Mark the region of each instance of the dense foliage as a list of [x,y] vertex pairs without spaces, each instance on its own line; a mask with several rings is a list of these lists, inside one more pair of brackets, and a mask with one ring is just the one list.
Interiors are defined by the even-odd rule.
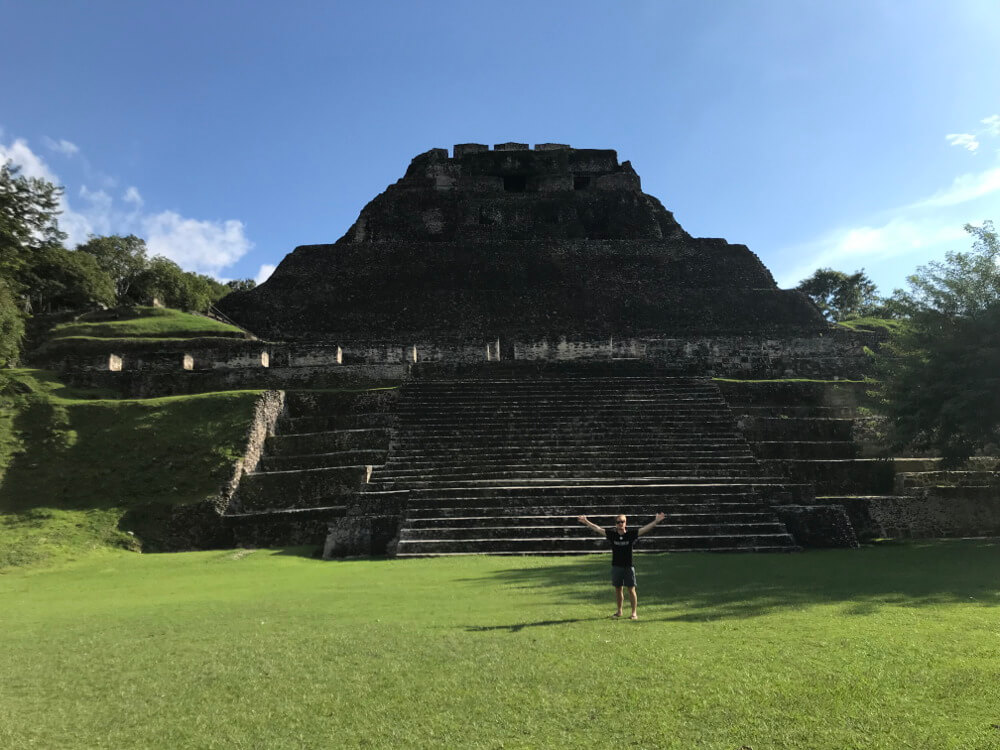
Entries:
[[893,443],[897,446],[911,445],[936,451],[954,465],[978,451],[989,450],[1000,442],[1000,242],[991,221],[980,226],[966,225],[966,229],[975,239],[971,252],[948,252],[944,261],[928,263],[908,278],[908,291],[897,290],[893,300],[909,321],[888,344],[878,360],[881,378],[881,406],[891,419]]
[[814,272],[812,276],[801,281],[795,288],[803,292],[813,300],[828,320],[836,322],[873,314],[878,308],[880,301],[875,284],[868,278],[863,269],[850,274],[828,268],[821,268]]
[[133,235],[92,236],[73,251],[63,246],[66,236],[58,227],[62,189],[40,178],[26,178],[12,162],[0,165],[0,365],[16,361],[19,355],[26,317],[33,313],[152,303],[154,299],[166,306],[188,311],[205,312],[218,300],[233,290],[253,287],[252,279],[223,284],[208,276],[185,271],[172,261],[160,255],[150,257],[144,240]]

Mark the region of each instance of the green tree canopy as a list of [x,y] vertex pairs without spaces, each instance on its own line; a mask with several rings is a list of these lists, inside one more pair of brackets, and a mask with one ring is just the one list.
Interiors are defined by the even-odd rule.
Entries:
[[147,248],[144,240],[133,235],[123,236],[118,235],[100,236],[91,235],[86,242],[78,246],[77,250],[93,256],[100,267],[114,282],[118,299],[122,303],[139,300],[130,299],[130,290],[139,276],[148,266]]
[[34,312],[49,311],[56,309],[76,309],[97,305],[114,306],[117,298],[115,286],[110,276],[102,270],[94,256],[78,251],[71,251],[59,246],[49,246],[36,252],[32,262],[22,273],[26,293],[31,301],[31,307]]
[[58,228],[59,200],[64,190],[40,178],[29,178],[19,174],[20,168],[9,161],[0,166],[0,276],[17,283],[17,275],[30,261],[33,254],[43,247],[60,245],[67,235]]
[[892,418],[892,439],[896,447],[908,445],[934,449],[954,465],[978,451],[1000,443],[1000,243],[991,221],[980,226],[966,225],[965,229],[975,238],[971,252],[948,252],[944,261],[929,262],[908,278],[908,291],[897,290],[892,300],[910,319],[898,337],[892,340],[878,359],[882,380],[882,408]]
[[162,256],[155,256],[149,260],[146,268],[137,276],[129,295],[139,301],[148,301],[156,297],[166,306],[184,310],[206,312],[212,304],[230,291],[227,287],[209,276],[184,271],[174,262]]
[[8,366],[17,361],[20,353],[20,348],[24,333],[24,325],[21,312],[19,308],[14,294],[4,279],[0,278],[0,366]]
[[828,268],[821,268],[814,272],[812,276],[801,281],[796,287],[814,301],[828,320],[835,322],[871,314],[880,303],[876,285],[868,278],[863,269],[850,274]]

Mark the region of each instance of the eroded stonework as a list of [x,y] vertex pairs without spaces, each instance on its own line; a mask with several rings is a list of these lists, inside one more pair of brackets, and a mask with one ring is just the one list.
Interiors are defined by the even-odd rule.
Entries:
[[507,143],[490,150],[482,144],[459,144],[451,157],[445,149],[433,149],[414,158],[404,177],[364,207],[354,225],[335,244],[301,246],[285,258],[269,280],[253,290],[231,294],[218,304],[224,313],[260,336],[281,340],[372,341],[404,344],[417,338],[437,342],[474,339],[530,342],[544,338],[632,337],[654,335],[814,335],[829,328],[814,305],[798,291],[779,290],[769,271],[748,248],[721,240],[690,237],[655,197],[642,193],[640,180],[629,162],[619,163],[614,150],[575,149],[559,144],[540,144],[530,151],[526,144]]

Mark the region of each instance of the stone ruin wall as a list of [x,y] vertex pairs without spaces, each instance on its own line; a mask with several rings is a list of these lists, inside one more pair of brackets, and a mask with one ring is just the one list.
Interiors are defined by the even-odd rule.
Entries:
[[333,377],[340,371],[363,377],[366,369],[376,378],[403,377],[409,365],[425,363],[485,364],[504,361],[611,362],[618,360],[642,360],[663,366],[665,372],[741,378],[813,377],[831,379],[861,378],[870,363],[865,349],[874,345],[877,336],[850,331],[832,330],[825,335],[773,338],[754,336],[650,337],[556,337],[518,341],[499,337],[452,342],[416,341],[412,343],[255,343],[234,349],[111,354],[70,357],[62,359],[59,369],[68,374],[91,374],[122,378],[162,375],[192,378],[217,373],[210,381],[231,387],[281,387]]

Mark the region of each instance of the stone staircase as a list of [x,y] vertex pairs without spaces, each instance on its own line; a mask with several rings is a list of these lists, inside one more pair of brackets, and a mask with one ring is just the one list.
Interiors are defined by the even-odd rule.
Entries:
[[322,544],[330,522],[343,516],[351,498],[364,487],[375,466],[384,464],[390,443],[397,391],[388,389],[371,391],[288,391],[285,400],[285,410],[278,421],[274,436],[267,438],[263,454],[255,470],[243,476],[225,519],[232,530],[237,544],[259,546],[306,544]]
[[637,549],[656,551],[785,551],[799,549],[771,505],[788,502],[809,489],[766,475],[750,451],[717,387],[709,379],[654,376],[569,376],[547,373],[535,378],[435,377],[406,381],[399,395],[397,432],[386,464],[376,469],[363,496],[377,503],[380,496],[396,502],[404,495],[402,524],[395,552],[399,557],[472,554],[573,554],[606,553],[605,542],[575,520],[583,513],[606,528],[618,513],[628,514],[634,527],[646,524],[658,510],[668,518],[639,542]]

